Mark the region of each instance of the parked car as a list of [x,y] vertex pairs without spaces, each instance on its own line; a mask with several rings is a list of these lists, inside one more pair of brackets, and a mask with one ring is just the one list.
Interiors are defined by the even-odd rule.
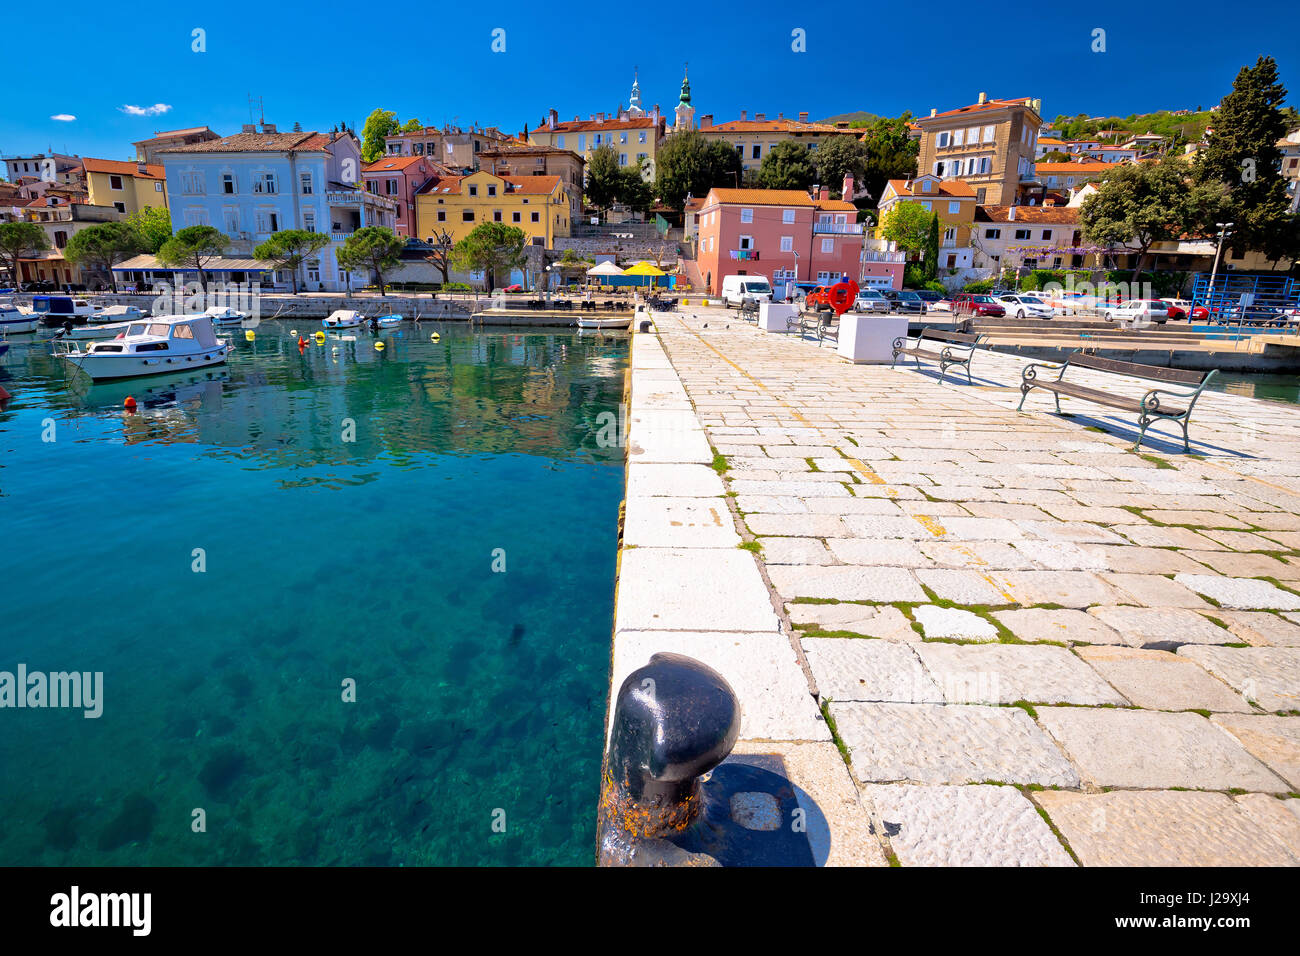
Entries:
[[801,311],[812,310],[819,312],[826,311],[835,311],[829,300],[827,286],[816,286],[804,296],[801,302]]
[[56,283],[50,280],[37,280],[23,284],[22,291],[30,293],[45,293],[58,291]]
[[911,314],[924,314],[926,310],[926,302],[913,290],[882,290],[882,294],[890,301],[890,312],[899,312]]
[[946,295],[936,301],[927,303],[927,310],[939,312],[952,312],[952,299],[951,295]]
[[888,313],[890,309],[890,301],[879,290],[872,288],[861,288],[855,299],[853,310],[858,313],[873,312]]
[[927,289],[923,290],[916,290],[916,294],[925,302],[927,311],[931,310],[936,303],[944,298],[944,293],[932,290]]
[[1164,324],[1168,318],[1168,306],[1164,301],[1157,299],[1131,299],[1119,305],[1105,308],[1102,313],[1107,321],[1121,321],[1126,320],[1139,324],[1153,323]]
[[951,313],[958,316],[977,316],[1000,317],[1006,315],[1006,308],[991,295],[968,293],[959,293],[953,296]]
[[724,277],[720,296],[725,307],[740,306],[745,298],[750,298],[760,302],[770,302],[772,298],[772,288],[769,280],[766,276],[745,274]]
[[522,284],[513,284],[505,287],[500,290],[506,293],[515,293],[524,291]]
[[997,301],[1003,305],[1006,313],[1017,318],[1034,318],[1051,319],[1055,313],[1053,307],[1043,300],[1035,296],[1013,293],[995,297]]
[[1185,319],[1192,310],[1192,303],[1188,300],[1170,297],[1160,299],[1167,305],[1168,317],[1171,320]]

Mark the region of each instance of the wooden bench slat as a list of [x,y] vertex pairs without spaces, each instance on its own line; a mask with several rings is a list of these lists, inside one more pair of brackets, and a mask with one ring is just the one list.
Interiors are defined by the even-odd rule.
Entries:
[[1180,384],[1199,385],[1208,373],[1172,368],[1147,365],[1112,359],[1077,352],[1069,355],[1068,362],[1072,365],[1152,380]]

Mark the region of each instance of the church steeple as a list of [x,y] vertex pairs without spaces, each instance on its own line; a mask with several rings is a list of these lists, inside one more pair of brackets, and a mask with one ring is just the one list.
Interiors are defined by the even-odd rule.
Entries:
[[683,132],[695,129],[694,119],[695,110],[691,103],[691,94],[688,75],[684,66],[684,73],[678,105],[675,109],[675,120],[673,132]]
[[641,106],[641,93],[639,85],[639,70],[634,66],[634,81],[631,90],[628,112],[631,115],[638,116],[644,112]]
[[690,85],[686,66],[684,66],[684,74],[679,101],[680,103],[689,105],[691,101]]

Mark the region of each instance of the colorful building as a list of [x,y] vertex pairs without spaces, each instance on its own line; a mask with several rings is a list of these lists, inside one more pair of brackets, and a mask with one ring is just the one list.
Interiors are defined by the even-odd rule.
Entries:
[[976,211],[973,242],[976,251],[974,266],[997,271],[1001,269],[1074,269],[1099,267],[1101,247],[1083,244],[1079,222],[1079,209],[1075,207],[1040,205],[981,205]]
[[879,203],[880,222],[884,223],[892,210],[902,203],[915,203],[928,213],[938,214],[940,229],[939,270],[971,268],[973,256],[970,239],[976,208],[976,193],[970,184],[959,180],[945,180],[927,173],[910,180],[888,180]]
[[441,127],[425,127],[419,130],[398,133],[385,137],[386,156],[425,156],[454,170],[472,170],[478,168],[478,158],[481,152],[517,142],[516,138],[495,127],[472,126],[467,129],[451,125]]
[[529,245],[552,249],[556,237],[569,237],[571,229],[570,202],[559,176],[500,176],[481,170],[468,175],[443,177],[428,183],[417,194],[417,217],[422,230],[432,235],[434,230],[450,232],[454,242],[464,238],[478,225],[488,222],[502,223],[524,230]]
[[1014,203],[1023,189],[1036,187],[1034,162],[1036,157],[1038,133],[1041,126],[1041,101],[1029,98],[991,99],[981,92],[975,104],[940,113],[932,108],[930,116],[915,119],[922,132],[917,171],[946,180],[959,179],[971,184],[978,203]]
[[160,164],[150,164],[99,159],[87,157],[82,161],[86,173],[90,204],[111,207],[124,215],[130,216],[143,208],[168,208],[164,167]]
[[162,150],[216,140],[222,137],[207,126],[201,126],[171,131],[157,131],[153,137],[132,143],[136,150],[136,162],[151,164],[160,163],[158,155]]
[[640,166],[644,179],[653,180],[654,176],[656,152],[665,130],[665,121],[656,108],[646,115],[635,115],[623,110],[622,115],[593,114],[585,121],[576,116],[569,122],[560,122],[555,110],[550,111],[544,123],[529,133],[529,142],[534,145],[548,146],[573,151],[589,163],[593,151],[607,145],[615,151],[620,166]]
[[829,199],[829,190],[822,189],[817,199],[800,190],[780,190],[715,188],[709,191],[699,212],[697,263],[709,293],[718,294],[726,275],[762,274],[775,284],[790,281],[832,282],[843,276],[859,278],[863,245],[863,228],[856,221],[857,210],[851,203]]
[[585,160],[574,151],[556,147],[515,142],[501,145],[479,152],[478,168],[499,176],[559,176],[570,199],[570,221],[578,221],[582,214],[581,206],[584,183]]
[[394,231],[405,237],[423,238],[418,220],[416,198],[420,188],[440,176],[448,175],[448,168],[424,156],[393,156],[383,158],[362,168],[362,177],[368,191],[392,200],[396,203]]

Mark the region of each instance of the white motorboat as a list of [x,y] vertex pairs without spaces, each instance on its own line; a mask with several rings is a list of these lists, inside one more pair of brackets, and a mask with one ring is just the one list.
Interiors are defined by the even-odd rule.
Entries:
[[115,322],[117,323],[91,324],[67,328],[49,329],[43,329],[38,334],[42,337],[57,340],[89,340],[110,339],[124,334],[133,322]]
[[121,323],[142,320],[146,315],[137,307],[133,305],[116,305],[101,308],[88,318],[88,323],[93,324]]
[[210,317],[205,314],[196,316],[163,316],[128,324],[120,338],[95,342],[84,351],[73,347],[71,341],[62,343],[67,349],[59,354],[63,360],[98,381],[181,371],[224,363],[232,347],[227,341],[216,338]]
[[364,320],[361,314],[354,310],[336,310],[321,322],[323,326],[330,329],[359,327]]
[[41,324],[41,315],[23,312],[11,302],[2,302],[0,306],[0,334],[14,334],[34,332]]
[[376,321],[379,327],[384,328],[390,328],[400,326],[403,320],[403,316],[399,314],[389,314],[377,317]]
[[207,308],[203,314],[211,320],[213,326],[219,328],[235,327],[239,326],[248,318],[247,314],[229,307],[214,306]]
[[631,320],[625,315],[620,316],[592,316],[579,318],[576,323],[580,329],[621,329],[626,330]]

